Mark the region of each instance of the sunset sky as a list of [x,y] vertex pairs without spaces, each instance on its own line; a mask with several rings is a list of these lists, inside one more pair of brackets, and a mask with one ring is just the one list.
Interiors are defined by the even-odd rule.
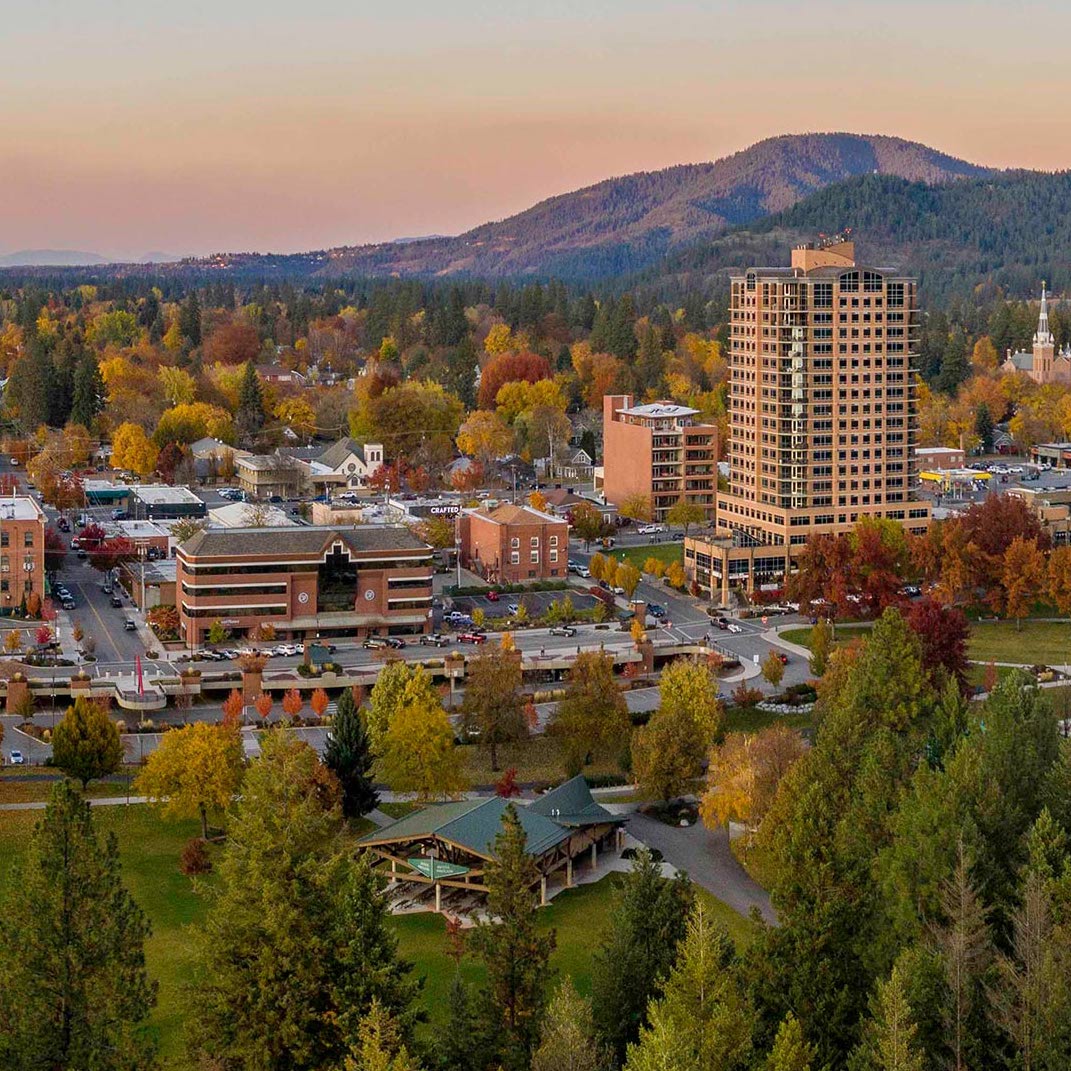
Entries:
[[717,158],[773,134],[821,129],[896,134],[984,164],[1058,169],[1071,165],[1071,115],[1066,108],[1068,77],[1060,45],[1071,35],[1071,4],[941,0],[783,2],[583,0],[425,2],[190,0],[183,2],[35,0],[4,13],[0,93],[0,253],[27,248],[67,248],[130,256],[148,251],[295,250],[460,230],[614,174]]

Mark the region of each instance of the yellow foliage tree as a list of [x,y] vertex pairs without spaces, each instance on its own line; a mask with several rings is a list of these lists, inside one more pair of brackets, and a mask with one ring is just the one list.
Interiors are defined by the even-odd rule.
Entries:
[[277,404],[273,411],[276,418],[295,430],[308,435],[316,428],[316,415],[312,406],[306,399],[299,397],[285,398]]
[[653,557],[648,557],[643,564],[643,572],[652,576],[660,578],[665,574],[666,567],[665,562],[660,559]]
[[485,352],[492,357],[509,351],[514,348],[514,342],[510,328],[506,323],[495,323],[490,329],[485,339],[484,346]]
[[154,470],[158,451],[140,425],[128,422],[120,425],[114,433],[112,443],[113,448],[112,461],[114,467],[129,470],[141,475],[147,475]]
[[545,495],[538,489],[532,491],[528,496],[528,504],[534,509],[545,512],[548,508],[548,504]]
[[475,410],[460,427],[456,439],[457,446],[462,453],[476,458],[485,465],[494,458],[506,454],[513,446],[513,433],[497,413],[487,410]]
[[172,366],[164,366],[159,369],[160,381],[163,387],[164,396],[172,406],[193,402],[196,396],[196,382],[193,376],[184,369]]
[[164,734],[158,748],[152,752],[135,782],[137,791],[159,805],[165,813],[181,818],[200,817],[203,837],[208,838],[208,816],[210,811],[220,813],[226,810],[241,785],[244,769],[244,752],[238,731],[232,727],[197,722]]

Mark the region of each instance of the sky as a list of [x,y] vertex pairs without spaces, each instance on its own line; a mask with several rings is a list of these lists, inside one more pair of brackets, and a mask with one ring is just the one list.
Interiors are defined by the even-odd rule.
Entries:
[[1071,79],[1059,47],[1071,34],[1071,4],[980,0],[694,0],[497,0],[408,0],[404,3],[361,0],[96,0],[33,0],[4,13],[0,75],[0,254],[28,248],[90,250],[110,256],[227,251],[295,251],[429,234],[453,234],[609,176],[719,158],[773,134],[837,130],[898,135],[989,166],[1059,169],[1071,166],[1071,112],[1065,106]]

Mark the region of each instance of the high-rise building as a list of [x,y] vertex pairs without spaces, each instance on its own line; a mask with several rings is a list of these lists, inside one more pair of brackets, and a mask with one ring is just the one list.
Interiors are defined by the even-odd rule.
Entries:
[[620,507],[630,497],[640,496],[649,500],[654,521],[664,522],[667,511],[683,497],[703,507],[710,519],[714,516],[714,496],[717,484],[717,435],[715,426],[695,422],[698,410],[669,401],[635,405],[632,395],[606,395],[603,400],[603,464],[602,491],[608,500]]
[[753,268],[731,279],[729,490],[717,496],[716,532],[686,542],[686,573],[703,588],[727,590],[731,581],[752,585],[781,576],[814,535],[847,532],[865,516],[893,519],[915,532],[924,532],[929,521],[929,505],[913,496],[917,480],[917,404],[913,363],[918,327],[916,281],[891,270],[856,264],[853,241],[838,240],[794,249],[789,267]]

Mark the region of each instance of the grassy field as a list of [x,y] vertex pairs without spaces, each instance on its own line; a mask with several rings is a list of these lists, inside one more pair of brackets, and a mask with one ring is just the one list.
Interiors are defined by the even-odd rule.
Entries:
[[[103,807],[93,813],[99,832],[114,831],[118,837],[124,882],[152,922],[153,932],[146,949],[149,974],[159,982],[159,1001],[151,1019],[160,1043],[161,1071],[191,1071],[184,1052],[184,1022],[189,1001],[184,990],[192,978],[195,965],[191,927],[203,919],[214,880],[212,875],[192,880],[181,875],[176,864],[183,844],[198,833],[197,822],[165,820],[146,805]],[[557,931],[557,947],[552,964],[559,974],[571,975],[582,992],[590,991],[591,961],[610,909],[614,878],[561,893],[539,916],[541,927]],[[446,998],[455,967],[448,955],[443,918],[430,914],[403,916],[395,920],[402,956],[414,963],[415,975],[426,978],[423,1000],[432,1030],[446,1015]],[[12,866],[23,850],[41,812],[0,812],[0,896],[12,881]],[[739,943],[752,939],[753,924],[701,890],[712,913]],[[467,980],[478,981],[482,972],[476,963],[464,962],[461,973]]]
[[663,562],[667,565],[676,562],[683,564],[683,543],[659,543],[644,546],[624,547],[616,547],[611,551],[604,553],[618,561],[625,560],[642,570],[644,562],[649,558],[654,558]]
[[[856,625],[839,625],[836,630],[835,645],[843,645],[858,637],[863,636],[873,627],[871,623]],[[785,630],[779,633],[780,637],[788,642],[795,643],[805,647],[810,647],[812,627],[808,625]]]
[[1034,664],[1059,665],[1071,663],[1071,623],[1061,622],[1023,620],[1021,629],[1017,629],[1014,621],[974,622],[968,646],[969,657],[974,661],[986,663],[991,661]]
[[[557,736],[539,735],[513,745],[503,745],[498,748],[498,771],[491,770],[489,751],[476,745],[465,745],[460,748],[463,758],[465,776],[473,786],[494,785],[509,767],[517,767],[517,779],[524,784],[536,781],[561,782],[565,777],[565,765],[562,753],[562,740]],[[590,775],[620,773],[619,766],[611,760],[597,758],[583,773]]]
[[754,733],[774,724],[783,724],[796,729],[805,729],[812,725],[811,713],[802,712],[789,715],[779,714],[761,710],[754,707],[734,707],[726,709],[725,732],[739,732]]
[[[23,768],[23,771],[16,772],[8,766],[0,775],[0,804],[30,802],[46,800],[57,780],[62,779],[62,775],[55,771],[50,772],[40,767]],[[89,798],[121,797],[134,792],[132,786],[125,777],[122,781],[91,782],[85,795]]]

